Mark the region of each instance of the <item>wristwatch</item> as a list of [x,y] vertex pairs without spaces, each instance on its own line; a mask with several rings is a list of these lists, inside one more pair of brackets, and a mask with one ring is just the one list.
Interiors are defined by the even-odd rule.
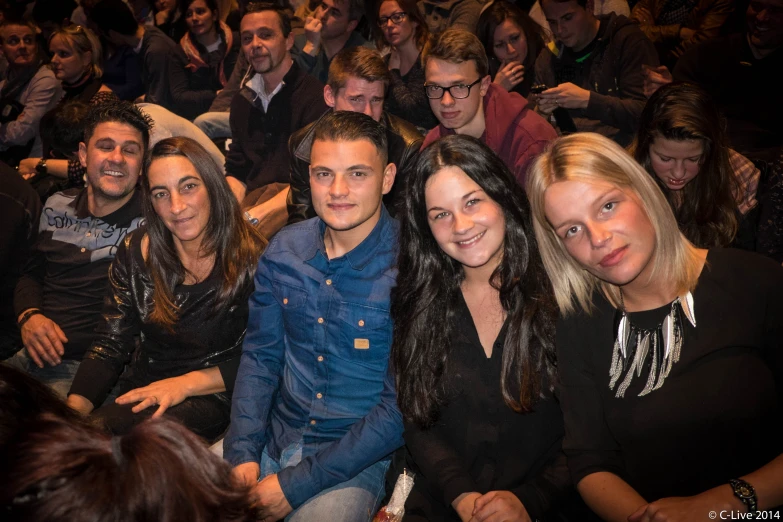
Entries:
[[260,220],[257,218],[253,217],[248,211],[244,212],[244,216],[245,220],[253,226],[257,226],[259,224]]
[[45,158],[42,158],[38,163],[35,168],[36,172],[42,175],[46,175],[48,172],[47,166],[47,162]]
[[733,489],[734,495],[740,499],[747,507],[749,513],[755,513],[757,510],[757,498],[755,490],[753,486],[747,482],[741,479],[730,479],[729,483]]

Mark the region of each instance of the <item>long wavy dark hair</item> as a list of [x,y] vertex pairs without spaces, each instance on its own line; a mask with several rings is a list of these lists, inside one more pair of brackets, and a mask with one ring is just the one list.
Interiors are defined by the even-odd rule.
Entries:
[[545,390],[552,392],[556,376],[556,361],[554,339],[556,312],[551,285],[542,264],[531,221],[530,207],[524,193],[502,161],[480,141],[467,136],[453,135],[438,140],[423,151],[406,177],[400,217],[402,222],[397,285],[392,294],[391,312],[394,322],[392,361],[397,377],[398,404],[405,418],[426,428],[437,419],[439,407],[447,398],[441,380],[448,367],[450,344],[450,325],[456,312],[460,285],[464,278],[463,266],[441,250],[431,232],[427,216],[425,189],[428,179],[444,167],[453,166],[462,169],[502,209],[505,220],[505,235],[501,262],[489,281],[499,292],[501,304],[508,316],[508,328],[503,348],[500,386],[506,404],[516,412],[528,412]]
[[514,89],[527,96],[534,80],[534,72],[536,59],[546,45],[547,37],[544,29],[527,14],[515,5],[502,0],[495,0],[482,12],[478,22],[476,33],[483,45],[490,61],[490,65],[494,75],[500,65],[500,61],[496,58],[494,50],[494,33],[498,26],[508,19],[520,28],[527,43],[528,52],[522,63],[525,71],[523,82]]
[[172,137],[158,142],[152,150],[145,166],[143,198],[143,209],[149,240],[149,252],[146,263],[152,277],[154,286],[153,295],[154,307],[150,317],[151,321],[169,327],[177,322],[177,306],[174,301],[173,290],[185,280],[186,270],[178,256],[171,233],[154,209],[152,202],[148,172],[150,166],[156,159],[174,156],[183,156],[191,162],[201,177],[208,194],[210,206],[210,214],[201,247],[204,256],[215,254],[215,266],[220,267],[222,284],[214,304],[215,311],[251,287],[258,259],[267,242],[244,218],[237,201],[220,169],[206,150],[196,141],[183,137]]
[[[695,245],[701,248],[728,246],[733,240],[738,230],[737,209],[737,197],[740,190],[730,162],[725,120],[717,106],[706,91],[693,84],[675,82],[660,88],[649,99],[641,115],[637,134],[629,151],[656,181],[671,204],[681,231]],[[676,141],[699,140],[704,146],[698,175],[679,191],[672,191],[658,177],[651,166],[650,145],[659,137]]]

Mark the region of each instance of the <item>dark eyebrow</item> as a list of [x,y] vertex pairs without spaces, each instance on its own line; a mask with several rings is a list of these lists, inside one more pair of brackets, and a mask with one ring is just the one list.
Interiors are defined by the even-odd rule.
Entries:
[[359,165],[354,165],[347,168],[346,170],[350,171],[355,170],[366,170],[373,171],[373,170],[372,166],[361,164],[357,164]]
[[[113,138],[109,137],[104,137],[95,141],[96,145],[101,144],[115,144],[119,144]],[[129,140],[119,143],[120,146],[134,145],[141,148],[141,143],[137,141],[133,140]]]
[[[197,176],[189,175],[183,177],[176,183],[179,185],[183,184],[185,182],[190,180],[194,180],[201,181]],[[155,190],[164,190],[169,188],[163,185],[155,185],[157,186],[150,187],[150,192],[151,192]]]
[[[477,189],[475,190],[470,192],[466,194],[461,198],[463,201],[468,199],[473,195],[479,192],[483,192],[483,189]],[[446,209],[439,207],[435,206],[428,209],[427,208],[427,212],[429,212],[435,210],[446,210]]]

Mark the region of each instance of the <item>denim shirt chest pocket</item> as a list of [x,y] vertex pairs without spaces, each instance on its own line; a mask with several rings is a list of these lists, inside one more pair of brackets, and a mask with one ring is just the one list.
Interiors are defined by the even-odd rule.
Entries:
[[307,293],[304,289],[284,283],[279,282],[275,282],[273,288],[274,296],[278,303],[282,311],[282,315],[287,335],[291,336],[295,341],[302,342],[308,342],[307,331],[305,327],[307,323],[307,308],[305,305],[307,301]]
[[346,302],[341,302],[338,317],[340,326],[338,339],[340,356],[352,361],[378,369],[385,368],[389,355],[392,331],[392,326],[388,310],[374,307]]

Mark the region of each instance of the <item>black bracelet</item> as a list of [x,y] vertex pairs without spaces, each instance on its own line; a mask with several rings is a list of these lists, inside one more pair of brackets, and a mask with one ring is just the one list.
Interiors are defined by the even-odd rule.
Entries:
[[28,320],[35,315],[42,315],[42,311],[38,309],[30,309],[23,314],[22,318],[18,322],[18,327],[21,329]]

